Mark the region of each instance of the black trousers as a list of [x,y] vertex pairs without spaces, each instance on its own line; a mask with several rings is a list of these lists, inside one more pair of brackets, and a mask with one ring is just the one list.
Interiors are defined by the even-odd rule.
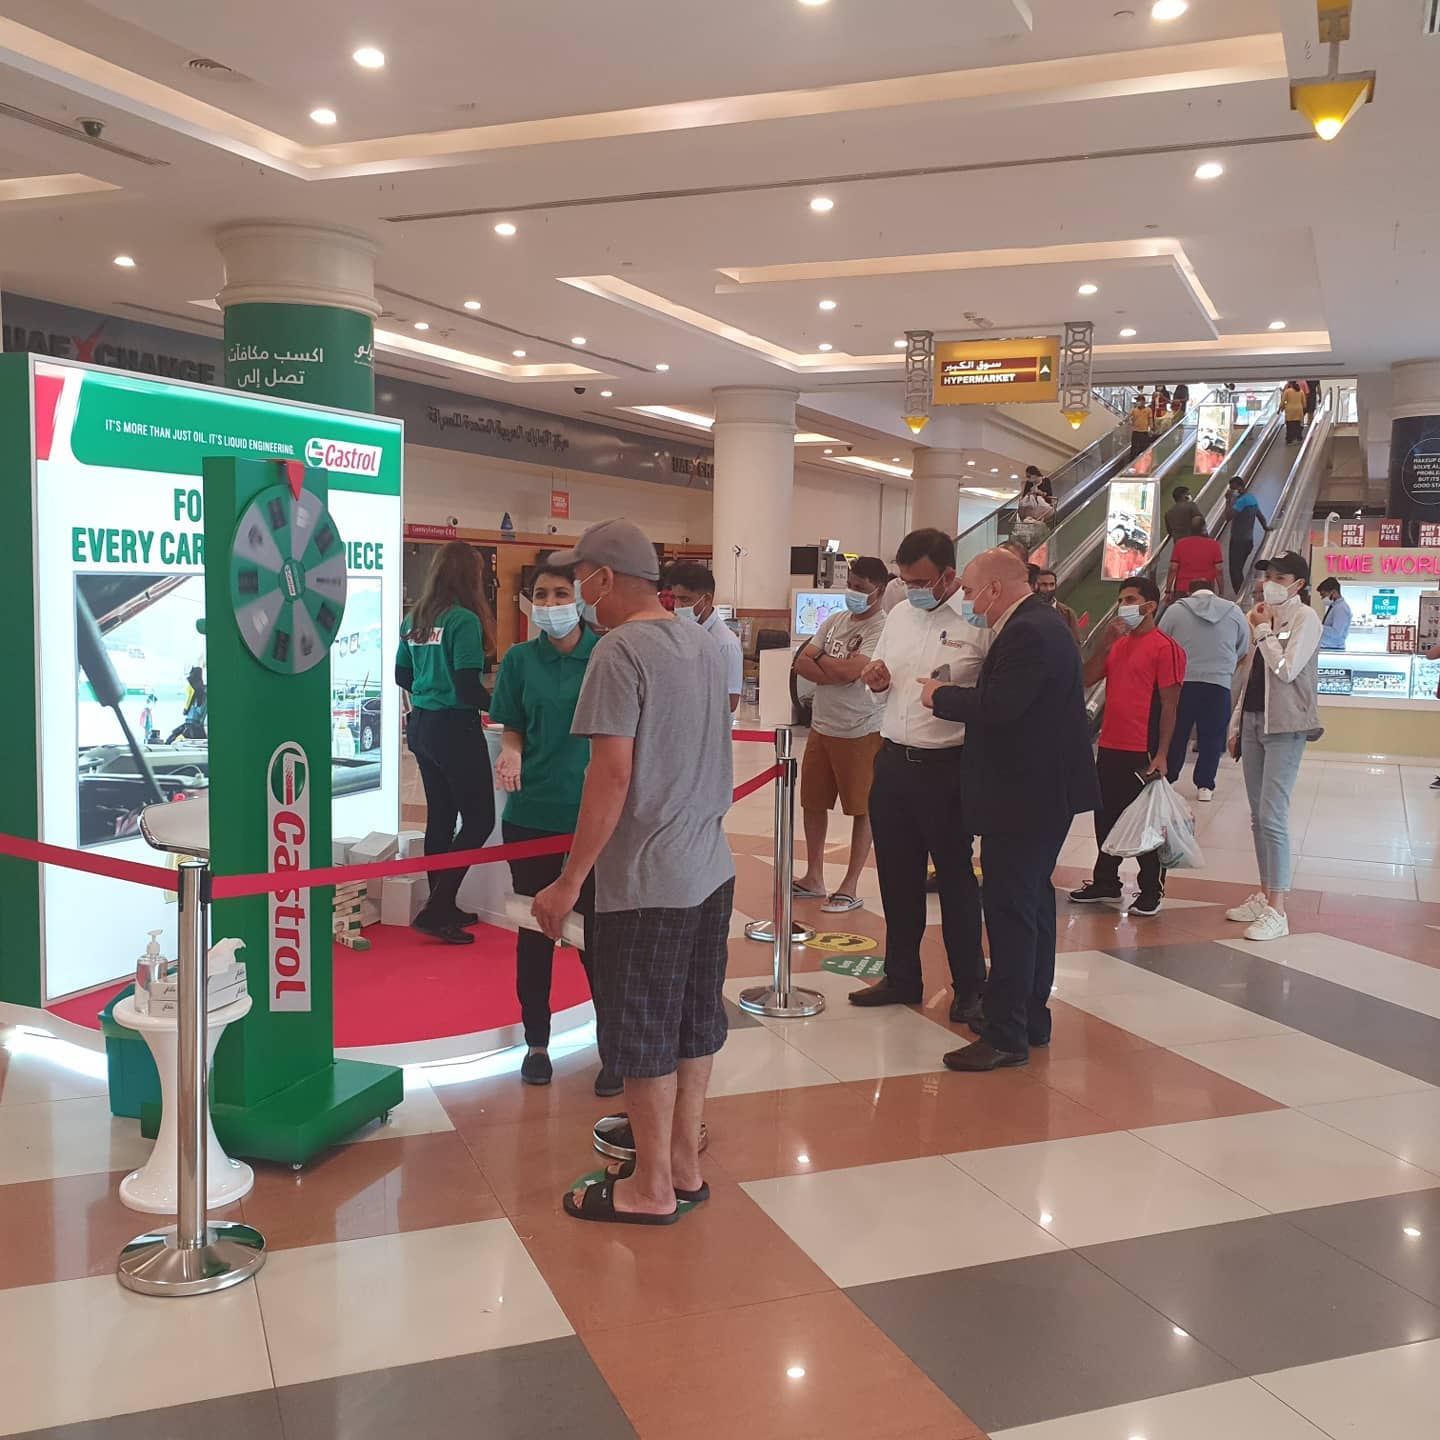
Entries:
[[876,758],[869,806],[879,884],[886,923],[886,975],[888,984],[920,1001],[924,993],[920,949],[927,923],[927,862],[934,860],[942,917],[942,932],[956,998],[969,1001],[980,993],[985,979],[979,886],[973,870],[973,836],[965,821],[960,793],[964,748],[907,752],[885,743]]
[[[551,994],[554,942],[538,931],[521,927],[517,932],[516,961],[516,994],[520,1003],[527,1046],[547,1048],[551,1032]],[[556,854],[509,860],[514,893],[532,897],[560,877],[567,857]],[[594,915],[594,876],[593,869],[582,886],[576,909],[585,919],[585,947],[579,955],[590,979],[589,954]],[[544,831],[502,820],[502,838],[505,844],[547,838],[562,832]]]
[[1198,756],[1193,770],[1194,783],[1199,788],[1215,790],[1219,762],[1224,752],[1232,706],[1230,687],[1212,682],[1186,681],[1182,686],[1178,704],[1176,724],[1167,759],[1167,779],[1173,784],[1180,778],[1192,729],[1198,731]]
[[1069,821],[1049,826],[1035,825],[1024,832],[986,835],[981,843],[984,878],[983,911],[990,949],[990,976],[985,991],[982,1037],[996,1048],[1019,1054],[1050,1039],[1051,1019],[1048,1004],[1056,967],[1056,896],[1051,876],[1069,828]]
[[1242,541],[1231,540],[1228,551],[1229,569],[1232,587],[1237,601],[1243,604],[1244,597],[1249,575],[1249,559],[1254,547],[1253,537]]
[[[1148,769],[1150,758],[1146,752],[1128,752],[1102,748],[1097,751],[1097,772],[1101,794],[1101,807],[1095,818],[1097,843],[1101,845],[1124,810],[1141,792],[1144,785],[1139,775]],[[1163,894],[1165,874],[1157,850],[1137,857],[1141,894]],[[1119,888],[1121,858],[1107,854],[1102,848],[1098,850],[1093,873],[1094,884],[1104,888]]]
[[1303,420],[1286,420],[1286,444],[1298,444],[1302,441],[1304,424]]
[[[416,759],[426,797],[427,817],[424,846],[426,855],[484,846],[493,830],[495,819],[493,784],[489,755],[478,712],[466,710],[430,710],[413,708],[407,723],[407,743]],[[467,870],[461,868],[432,872],[427,909],[439,914],[456,909],[456,896]]]
[[1147,431],[1132,431],[1131,438],[1130,458],[1132,462],[1149,447],[1153,436]]

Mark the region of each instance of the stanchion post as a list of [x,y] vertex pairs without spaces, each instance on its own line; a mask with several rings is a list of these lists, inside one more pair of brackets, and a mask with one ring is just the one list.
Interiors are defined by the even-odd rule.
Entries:
[[208,1014],[207,972],[209,867],[205,861],[186,859],[179,864],[178,1083],[175,1094],[179,1109],[177,1226],[139,1236],[122,1250],[116,1272],[121,1285],[138,1293],[162,1296],[189,1296],[223,1290],[246,1279],[260,1268],[265,1258],[265,1238],[251,1226],[230,1222],[208,1222],[207,1140],[208,1136],[208,1077],[206,1061]]
[[[826,1004],[822,994],[791,985],[791,949],[797,938],[793,921],[793,846],[795,787],[797,768],[793,747],[793,733],[790,726],[776,727],[776,762],[780,771],[776,784],[775,823],[775,885],[770,935],[773,945],[773,985],[750,988],[741,993],[739,1004],[746,1011],[774,1018],[804,1018],[820,1013]],[[808,926],[798,938],[807,940],[815,932]]]

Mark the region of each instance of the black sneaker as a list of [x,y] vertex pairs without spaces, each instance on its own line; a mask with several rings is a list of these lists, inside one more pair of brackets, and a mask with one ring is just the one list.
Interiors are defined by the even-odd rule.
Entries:
[[1070,892],[1068,897],[1072,903],[1087,904],[1122,898],[1122,889],[1101,887],[1092,881]]
[[1440,790],[1440,775],[1437,775],[1430,785],[1430,788]]
[[1160,912],[1163,896],[1158,893],[1148,893],[1142,892],[1129,904],[1129,913],[1144,916],[1152,916]]
[[553,1067],[548,1053],[542,1051],[528,1052],[521,1064],[520,1077],[525,1084],[536,1086],[546,1086],[551,1083],[553,1075]]
[[455,945],[466,945],[474,943],[476,937],[457,923],[453,916],[437,915],[423,909],[412,922],[412,927],[445,943]]

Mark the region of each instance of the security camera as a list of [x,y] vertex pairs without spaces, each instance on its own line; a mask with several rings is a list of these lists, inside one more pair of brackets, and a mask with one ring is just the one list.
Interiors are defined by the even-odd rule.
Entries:
[[574,392],[577,396],[586,394],[586,386],[574,386]]
[[80,117],[78,122],[87,137],[98,140],[103,134],[105,127],[105,123],[102,119],[90,117]]
[[447,517],[446,523],[451,526],[457,526],[459,523],[459,516],[451,515]]
[[558,534],[558,526],[552,523],[547,528],[547,533],[552,534]]
[[854,447],[852,444],[847,444],[845,447],[847,453],[853,453]]

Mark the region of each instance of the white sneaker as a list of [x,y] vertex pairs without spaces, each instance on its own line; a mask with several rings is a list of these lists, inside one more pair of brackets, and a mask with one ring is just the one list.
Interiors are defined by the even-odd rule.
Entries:
[[1196,799],[1201,802],[1211,802],[1213,799],[1214,789],[1201,788],[1197,788]]
[[1269,907],[1265,895],[1260,892],[1256,892],[1240,905],[1226,911],[1226,919],[1239,923],[1253,924],[1263,916]]
[[1261,916],[1246,929],[1245,938],[1252,941],[1260,941],[1271,940],[1288,936],[1288,919],[1286,915],[1267,906]]

